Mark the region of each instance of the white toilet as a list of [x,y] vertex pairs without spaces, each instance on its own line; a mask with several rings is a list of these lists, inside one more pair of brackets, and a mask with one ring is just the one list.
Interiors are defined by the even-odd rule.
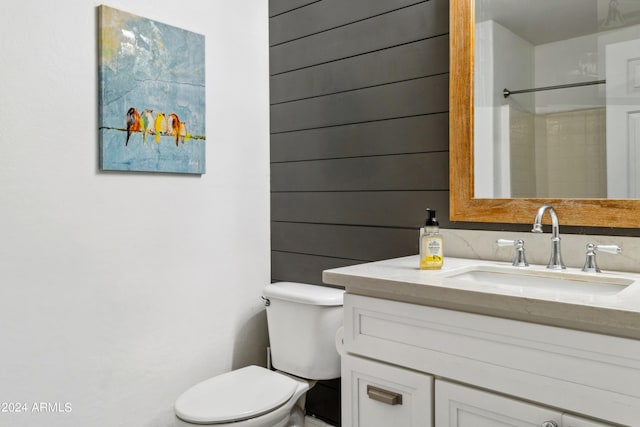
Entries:
[[249,366],[208,379],[192,387],[181,395],[175,403],[176,426],[191,427],[206,425],[245,427],[302,427],[304,423],[304,394],[319,380],[338,378],[340,374],[340,358],[335,345],[336,332],[342,326],[343,318],[342,304],[344,291],[332,288],[291,282],[280,282],[267,285],[264,289],[272,364],[276,371],[256,366]]

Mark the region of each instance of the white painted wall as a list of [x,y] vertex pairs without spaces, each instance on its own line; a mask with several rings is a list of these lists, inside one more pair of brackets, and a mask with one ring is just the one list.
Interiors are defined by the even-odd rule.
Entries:
[[[606,46],[613,43],[637,39],[640,32],[640,24],[627,27],[606,31],[541,45],[535,47],[535,87],[540,87],[558,85],[576,82],[587,82],[606,79]],[[594,85],[574,88],[546,91],[536,93],[536,114],[542,114],[570,111],[603,107],[606,103],[606,85]]]
[[[508,88],[512,90],[528,88],[534,83],[534,47],[528,42],[494,21],[485,21],[476,24],[475,75],[492,76],[481,81],[476,80],[474,88],[474,107],[476,118],[474,122],[474,196],[480,198],[509,197],[511,193],[510,184],[509,118],[508,101],[503,96],[503,89]],[[527,96],[520,96],[517,106],[519,110],[529,111],[532,107]]]
[[[604,52],[598,52],[598,40],[601,33],[596,33],[589,35],[583,36],[536,46],[535,51],[535,83],[533,87],[544,87],[579,82],[588,82],[605,79],[604,68],[599,66],[599,58],[604,56]],[[537,114],[544,114],[602,107],[605,103],[604,98],[605,85],[593,85],[573,88],[536,92],[535,97]]]
[[[267,330],[259,294],[270,278],[269,247],[268,25],[266,0],[193,0],[171,1],[111,0],[110,6],[206,35],[207,99],[207,173],[201,177],[155,174],[103,173],[98,170],[97,109],[97,1],[74,0],[42,1],[5,1],[0,8],[0,298],[0,402],[26,402],[27,413],[0,413],[0,426],[152,427],[173,425],[173,400],[193,383],[238,366],[263,361]],[[32,412],[33,403],[71,404],[70,413]]]
[[[494,172],[496,168],[494,157],[494,125],[496,112],[494,91],[496,93],[494,78],[483,78],[474,80],[474,197],[479,198],[494,197]],[[495,72],[494,49],[494,21],[476,22],[475,37],[474,76],[493,76]]]

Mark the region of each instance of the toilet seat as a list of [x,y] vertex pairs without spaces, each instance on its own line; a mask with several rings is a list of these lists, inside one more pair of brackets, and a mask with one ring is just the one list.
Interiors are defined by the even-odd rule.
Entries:
[[292,397],[298,386],[297,382],[289,377],[258,366],[249,366],[214,377],[197,384],[182,394],[175,403],[175,412],[178,417],[187,422],[197,424],[214,424],[234,422],[253,418],[270,412],[286,403]]

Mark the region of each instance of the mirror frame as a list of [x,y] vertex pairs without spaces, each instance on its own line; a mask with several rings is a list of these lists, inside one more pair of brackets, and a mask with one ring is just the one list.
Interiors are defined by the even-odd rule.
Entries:
[[450,109],[449,118],[450,142],[450,221],[459,221],[524,224],[532,222],[538,208],[544,203],[551,204],[557,212],[561,225],[640,228],[640,200],[602,199],[513,198],[491,199],[474,198],[473,138],[474,134],[474,108],[473,85],[474,64],[475,0],[450,0]]

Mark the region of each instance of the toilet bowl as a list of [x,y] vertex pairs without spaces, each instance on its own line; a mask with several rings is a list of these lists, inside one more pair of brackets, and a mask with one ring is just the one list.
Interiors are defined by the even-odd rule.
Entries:
[[257,366],[249,366],[219,375],[201,382],[184,392],[175,402],[176,427],[193,427],[201,425],[244,427],[303,427],[305,393],[319,380],[337,378],[340,374],[340,357],[335,347],[335,333],[342,325],[342,303],[344,290],[290,282],[280,282],[267,285],[264,290],[269,334],[271,344],[272,370]]
[[304,415],[301,406],[295,407],[298,402],[310,388],[312,383],[283,373],[256,366],[248,366],[206,380],[194,386],[181,395],[175,402],[176,426],[184,427],[198,425],[206,425],[244,427],[268,427],[303,426]]

